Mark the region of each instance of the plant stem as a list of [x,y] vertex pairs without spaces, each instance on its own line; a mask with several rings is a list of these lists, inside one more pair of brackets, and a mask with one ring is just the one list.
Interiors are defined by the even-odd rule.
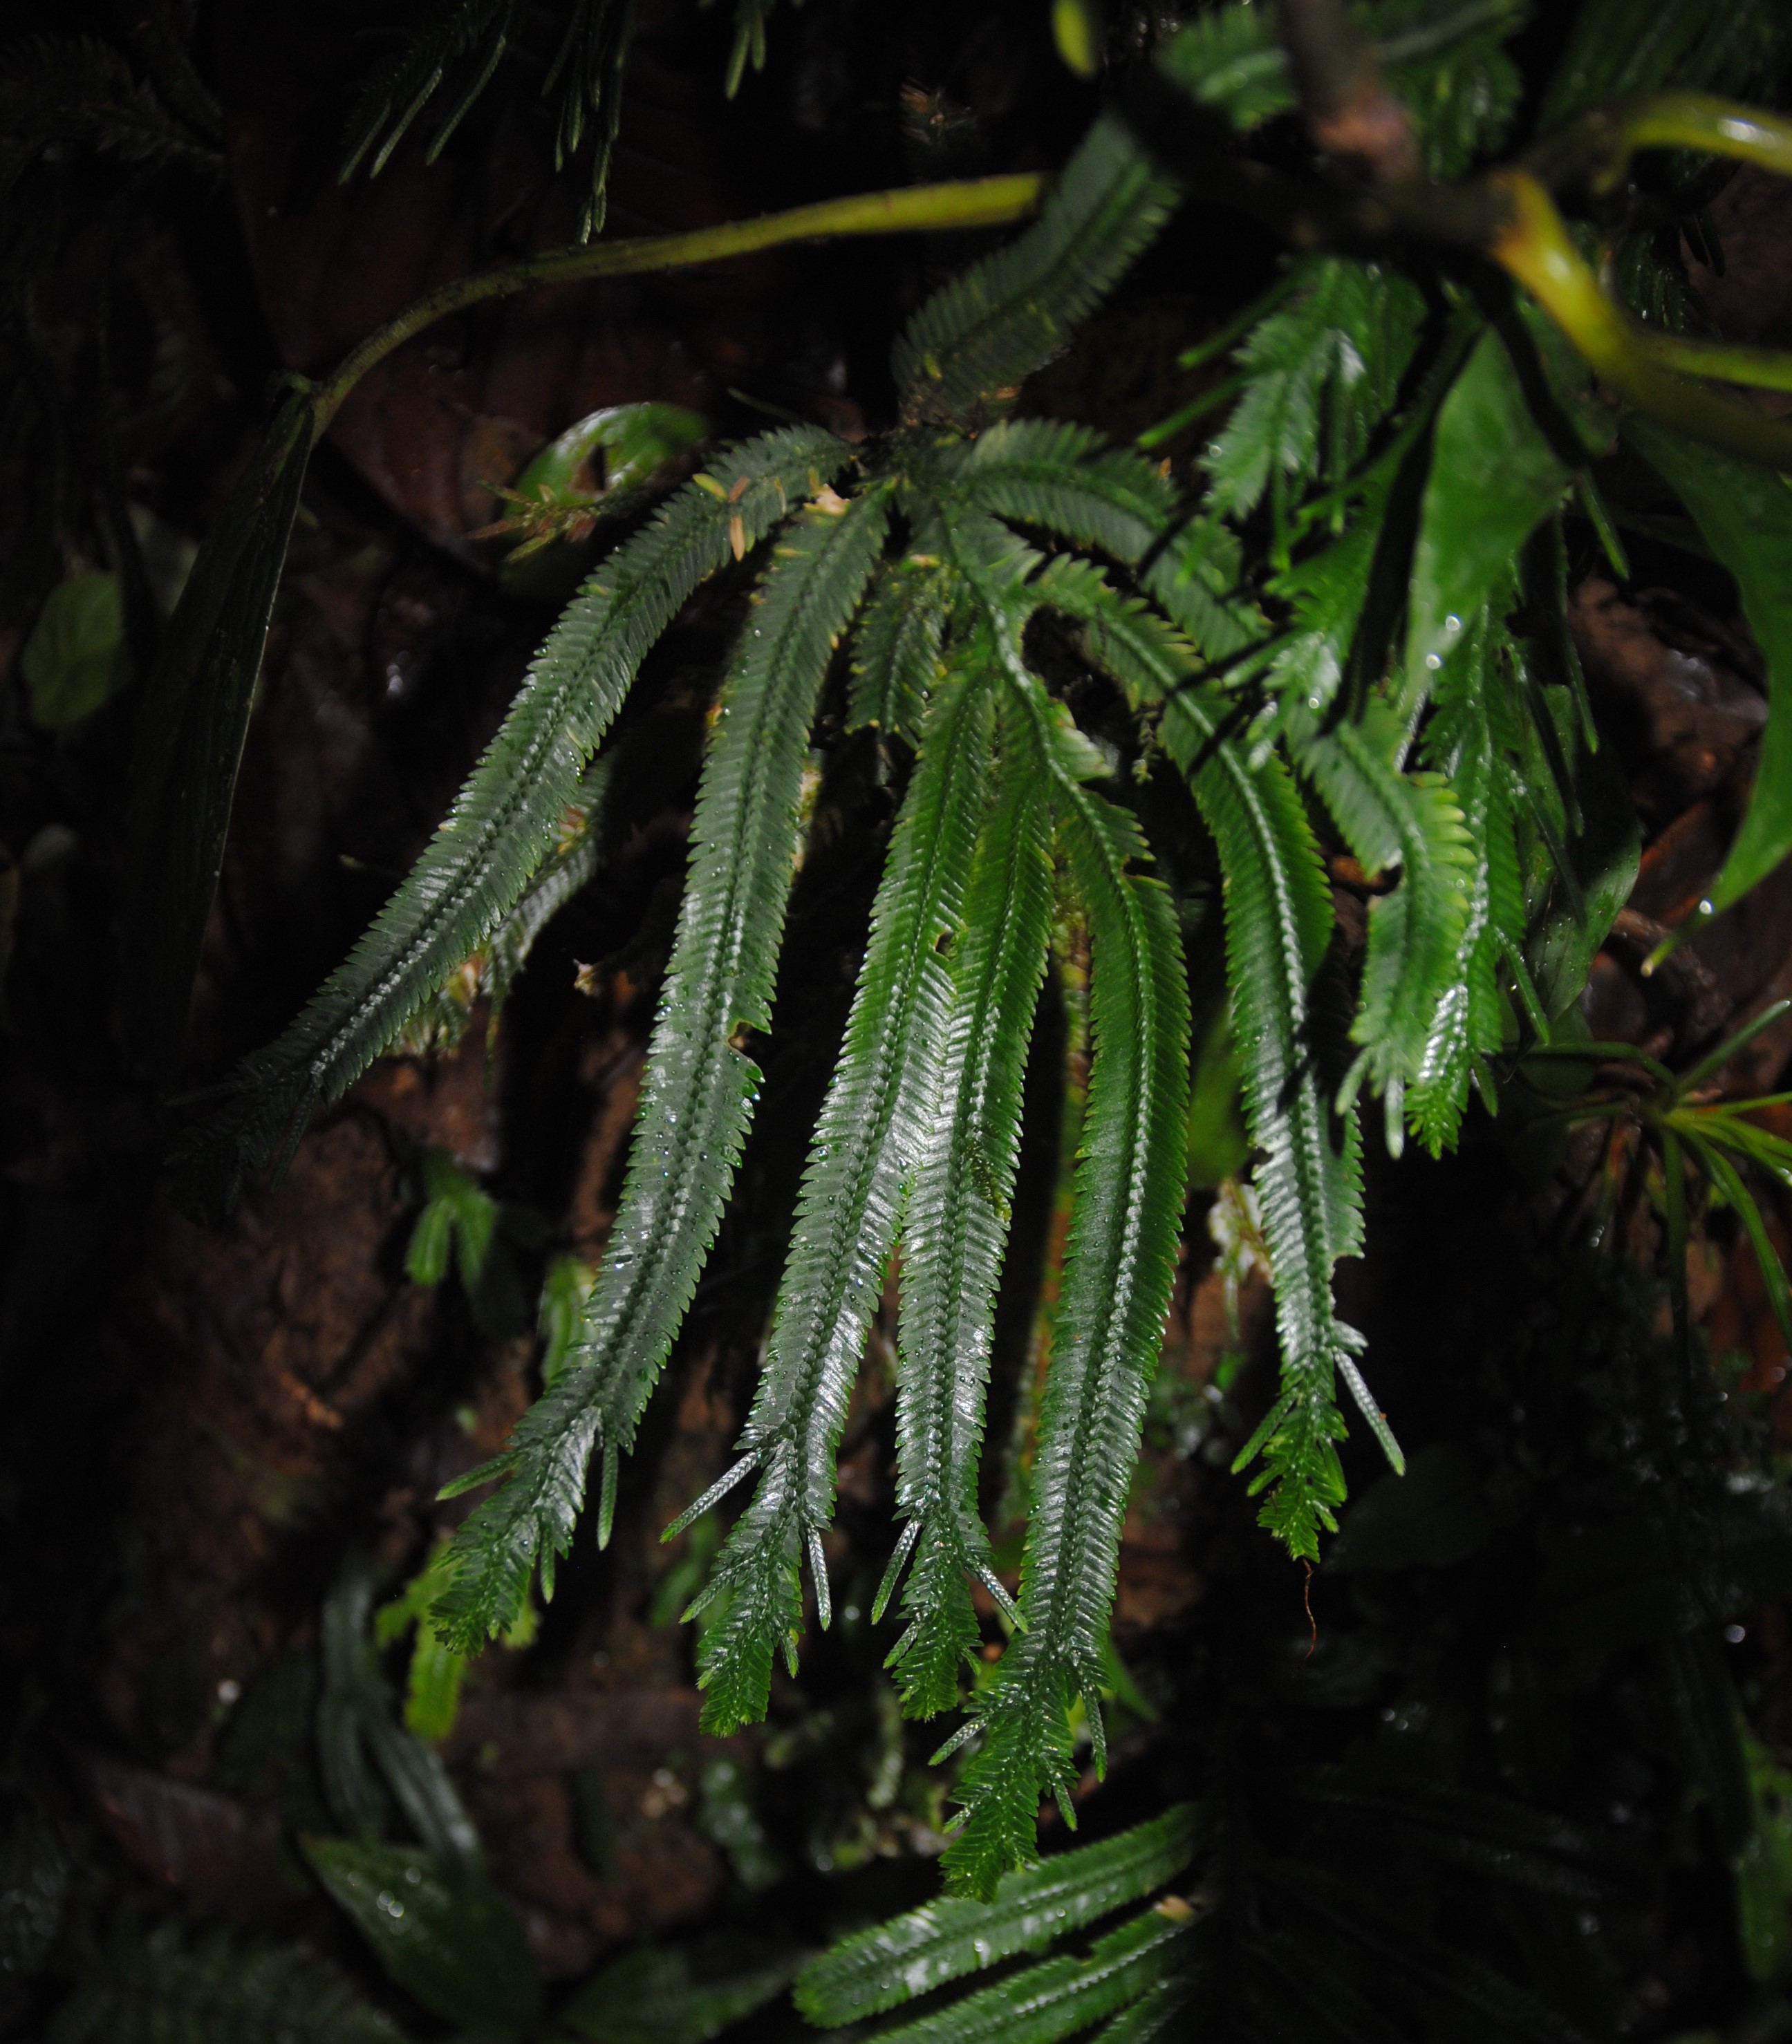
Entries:
[[1411,117],[1404,105],[1387,87],[1374,48],[1359,33],[1340,0],[1280,0],[1281,32],[1308,129],[1317,144],[1329,154],[1357,163],[1377,185],[1397,185],[1413,182],[1420,174],[1420,162]]
[[317,433],[321,435],[356,382],[372,367],[419,332],[453,313],[486,300],[554,284],[667,270],[722,261],[804,240],[988,227],[1021,220],[1037,209],[1045,182],[1038,174],[1018,174],[857,194],[680,235],[636,239],[556,249],[449,283],[418,300],[355,348],[330,377],[318,386],[313,400]]
[[1542,304],[1586,362],[1615,393],[1661,422],[1744,460],[1792,471],[1792,425],[1719,398],[1662,367],[1631,331],[1629,321],[1604,294],[1541,182],[1528,171],[1493,172],[1485,182],[1505,197],[1509,209],[1506,222],[1487,251]]

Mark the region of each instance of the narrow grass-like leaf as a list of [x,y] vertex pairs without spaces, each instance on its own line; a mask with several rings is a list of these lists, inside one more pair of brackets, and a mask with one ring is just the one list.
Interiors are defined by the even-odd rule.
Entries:
[[295,389],[285,397],[202,548],[173,614],[140,708],[126,819],[128,893],[120,921],[119,1004],[132,1053],[156,1079],[169,1079],[178,1066],[205,929],[217,889],[237,774],[269,622],[312,444],[314,421],[308,392]]
[[1163,725],[1167,747],[1191,778],[1201,813],[1217,842],[1224,875],[1228,963],[1248,1128],[1262,1156],[1254,1174],[1271,1263],[1282,1360],[1281,1393],[1235,1466],[1265,1457],[1253,1489],[1270,1490],[1261,1519],[1299,1557],[1316,1558],[1320,1529],[1336,1530],[1335,1511],[1346,1493],[1334,1444],[1344,1431],[1333,1399],[1336,1366],[1361,1348],[1361,1337],[1336,1319],[1331,1289],[1334,1262],[1361,1248],[1363,1203],[1356,1116],[1335,1110],[1316,1038],[1313,991],[1332,934],[1332,909],[1316,843],[1291,778],[1274,755],[1255,770],[1223,730],[1224,701],[1186,689],[1169,698]]
[[1121,122],[1106,115],[1097,120],[1065,169],[1036,224],[1017,240],[972,267],[923,305],[896,344],[893,364],[906,421],[972,422],[988,403],[1009,393],[1066,346],[1071,335],[1158,232],[1180,194]]
[[1195,1806],[1184,1804],[1099,1844],[1071,1850],[1004,1875],[988,1903],[949,1896],[851,1936],[809,1964],[798,1981],[794,1996],[799,2009],[813,2022],[833,2027],[875,2015],[959,1978],[1025,1952],[1040,1953],[1057,1938],[1085,1927],[1171,1881],[1190,1863],[1200,1838],[1200,1816]]
[[585,762],[604,735],[648,649],[694,589],[844,467],[849,450],[818,428],[790,428],[745,444],[676,494],[646,528],[599,567],[548,638],[504,723],[424,854],[344,962],[276,1042],[245,1060],[185,1151],[196,1197],[215,1176],[223,1204],[233,1199],[244,1178],[289,1154],[313,1108],[340,1093],[387,1046],[452,970],[487,940],[552,850]]
[[842,1052],[813,1138],[762,1376],[740,1446],[759,1461],[759,1486],[717,1559],[710,1589],[727,1592],[727,1608],[706,1631],[701,1652],[705,1727],[725,1734],[763,1714],[775,1648],[793,1658],[801,1619],[798,1564],[804,1546],[833,1519],[835,1455],[868,1323],[877,1304],[903,1193],[932,1125],[952,996],[942,941],[956,935],[988,782],[994,702],[988,663],[970,660],[936,694],[891,847]]
[[1053,2044],[1136,2002],[1156,1984],[1182,1969],[1196,1927],[1190,1911],[1149,1910],[1095,1942],[1086,1959],[1064,1955],[1021,1970],[1009,1979],[978,1991],[933,2015],[884,2033],[884,2044]]
[[1065,1272],[1040,1415],[1020,1604],[1026,1628],[1012,1640],[979,1708],[986,1738],[959,1783],[965,1815],[945,1860],[956,1885],[986,1896],[1007,1867],[1033,1854],[1038,1799],[1049,1792],[1067,1807],[1070,1701],[1079,1694],[1097,1719],[1121,1524],[1149,1383],[1157,1366],[1183,1195],[1189,1024],[1187,986],[1175,909],[1165,889],[1126,870],[1144,848],[1132,818],[1084,786],[1085,754],[1025,665],[1011,633],[1002,642],[1012,704],[1025,717],[1033,758],[1025,766],[1048,790],[1070,876],[1091,929],[1093,1060]]
[[937,1105],[924,1138],[905,1220],[898,1409],[898,1506],[919,1546],[903,1600],[909,1627],[890,1655],[909,1716],[928,1717],[956,1704],[962,1666],[981,1639],[966,1577],[989,1567],[988,1544],[975,1496],[994,1314],[1017,1156],[1022,1077],[1050,932],[1052,897],[1049,820],[1043,791],[1020,766],[1010,745],[1005,757],[999,798],[980,836],[953,966],[953,1000]]
[[874,490],[836,515],[818,510],[802,519],[778,551],[724,694],[694,821],[692,870],[652,1040],[623,1197],[577,1343],[553,1386],[522,1420],[502,1462],[510,1481],[477,1511],[458,1536],[455,1579],[437,1613],[455,1642],[467,1646],[514,1621],[534,1566],[566,1551],[583,1495],[586,1466],[594,1444],[626,1448],[694,1292],[740,1155],[760,1074],[731,1040],[740,1027],[767,1029],[797,841],[801,779],[817,698],[829,662],[882,545],[888,509],[884,493]]

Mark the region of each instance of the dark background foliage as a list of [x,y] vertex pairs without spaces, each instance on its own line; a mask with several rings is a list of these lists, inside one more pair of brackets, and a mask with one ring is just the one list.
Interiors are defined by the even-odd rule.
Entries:
[[[502,1442],[536,1360],[522,1301],[553,1253],[599,1255],[669,939],[706,709],[744,590],[709,590],[655,653],[625,729],[624,797],[606,822],[606,865],[554,924],[508,1009],[494,1047],[382,1062],[302,1143],[289,1174],[210,1233],[160,1204],[154,1185],[163,1130],[114,1037],[108,986],[129,691],[59,728],[34,705],[20,663],[50,589],[83,569],[121,573],[131,658],[156,628],[135,599],[217,511],[282,370],[322,367],[422,289],[480,264],[567,240],[579,205],[552,176],[552,124],[524,58],[432,167],[420,138],[379,182],[338,187],[334,152],[380,22],[364,8],[13,6],[9,31],[94,36],[153,75],[158,25],[188,47],[202,95],[185,160],[134,164],[121,149],[56,148],[19,171],[0,213],[0,2035],[82,2034],[94,1984],[144,1977],[144,1951],[176,1949],[248,1977],[239,1956],[296,1943],[341,1965],[369,2001],[425,2034],[418,2008],[379,1976],[293,1842],[328,1827],[315,1741],[321,1612],[347,1568],[414,1572],[458,1509],[432,1500]],[[1788,1929],[1749,1951],[1732,1862],[1752,1850],[1732,1756],[1744,1750],[1792,1859],[1792,1649],[1782,1547],[1758,1565],[1725,1513],[1779,1480],[1786,1358],[1747,1246],[1717,1229],[1695,1276],[1701,1356],[1683,1373],[1644,1274],[1653,1244],[1623,1159],[1472,1116],[1460,1155],[1372,1166],[1371,1262],[1348,1274],[1344,1316],[1367,1331],[1377,1386],[1429,1489],[1402,1505],[1354,1443],[1357,1502],[1309,1581],[1256,1527],[1227,1462],[1268,1401],[1274,1343],[1260,1281],[1247,1280],[1231,1330],[1205,1196],[1194,1207],[1123,1554],[1116,1637],[1129,1676],[1108,1782],[1084,1784],[1087,1835],[1102,1837],[1189,1793],[1226,1814],[1225,1879],[1240,1924],[1227,1965],[1408,1983],[1368,2034],[1450,2034],[1425,1998],[1429,1939],[1523,1981],[1586,2035],[1792,2034],[1783,1987]],[[892,1422],[888,1315],[849,1424],[830,1558],[838,1616],[760,1731],[702,1737],[679,1608],[696,1584],[701,1527],[662,1547],[659,1529],[724,1466],[750,1389],[787,1216],[848,998],[893,809],[886,763],[868,735],[840,748],[815,799],[764,1097],[721,1244],[625,1475],[606,1555],[583,1540],[533,1645],[481,1658],[444,1754],[552,1996],[644,1942],[690,1950],[701,1972],[739,1973],[933,1892],[946,1774],[877,1673],[888,1629],[867,1621],[888,1546]],[[966,239],[789,251],[683,278],[540,293],[425,336],[386,365],[343,413],[308,482],[208,936],[185,1080],[210,1081],[286,1020],[376,908],[432,829],[512,693],[552,612],[506,591],[474,534],[533,451],[597,406],[662,397],[750,431],[767,405],[854,434],[889,423],[888,340]],[[763,73],[725,103],[717,88],[732,25],[680,5],[644,11],[612,181],[610,231],[671,230],[920,177],[1059,163],[1097,103],[1059,63],[1044,10],[820,1],[776,20]],[[1762,720],[1759,666],[1722,571],[1646,538],[1619,586],[1588,528],[1571,524],[1572,620],[1613,762],[1611,799],[1635,804],[1646,851],[1631,901],[1596,962],[1585,1004],[1593,1032],[1680,1062],[1792,986],[1792,879],[1776,878],[1646,980],[1639,970],[1660,928],[1698,899],[1721,863]],[[1270,281],[1278,251],[1231,218],[1188,209],[1023,409],[1118,436],[1186,395],[1171,365],[1190,335],[1217,328]],[[1065,1019],[1048,1008],[1031,1086],[991,1439],[1007,1444],[985,1503],[1025,1464],[1036,1294],[1056,1247],[1056,1086]],[[1725,263],[1694,279],[1741,337],[1792,339],[1792,216],[1778,189],[1744,172],[1712,195]],[[407,1276],[431,1149],[446,1151],[502,1202],[515,1298]],[[1549,1815],[1558,1880],[1504,1881],[1462,1792],[1506,1796]],[[1156,835],[1192,922],[1213,916],[1209,848],[1166,795]],[[1667,1540],[1656,1575],[1704,1577],[1684,1592],[1698,1623],[1623,1612],[1602,1593]],[[1388,1951],[1338,1913],[1339,1883],[1386,1914]],[[1755,1090],[1779,1083],[1792,1024],[1748,1053]],[[1519,47],[1538,78],[1570,10],[1544,17]],[[1360,937],[1361,875],[1335,863],[1340,924]],[[1324,2034],[1297,1994],[1277,2034]],[[768,2038],[803,2027],[783,2004],[752,2019]],[[1738,1748],[1724,1699],[1740,1698],[1751,1743]]]

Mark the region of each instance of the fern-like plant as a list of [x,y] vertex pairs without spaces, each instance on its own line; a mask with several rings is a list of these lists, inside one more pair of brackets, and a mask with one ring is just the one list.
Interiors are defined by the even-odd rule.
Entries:
[[[1232,1015],[1282,1340],[1282,1384],[1244,1451],[1270,1529],[1309,1559],[1344,1495],[1338,1380],[1398,1470],[1402,1458],[1332,1298],[1334,1265],[1363,1247],[1359,1098],[1379,1096],[1388,1143],[1452,1143],[1474,1089],[1492,1099],[1505,1050],[1552,1032],[1612,912],[1583,857],[1579,788],[1590,743],[1560,628],[1559,519],[1612,430],[1583,364],[1547,328],[1425,269],[1329,252],[1301,256],[1240,340],[1236,403],[1185,472],[1069,424],[1009,417],[1014,390],[1059,350],[1163,225],[1179,185],[1120,117],[1105,114],[1074,154],[1035,226],[923,306],[896,345],[900,424],[859,448],[806,425],[771,432],[723,453],[598,567],[547,641],[502,728],[411,876],[293,1027],[244,1066],[189,1157],[233,1185],[281,1161],[305,1124],[469,968],[509,955],[590,808],[586,770],[651,647],[702,581],[750,557],[757,586],[718,703],[697,805],[688,882],[655,1027],[621,1206],[576,1340],[502,1456],[455,1487],[491,1489],[460,1531],[436,1618],[457,1649],[511,1628],[568,1550],[595,1465],[598,1541],[609,1539],[618,1475],[714,1239],[752,1118],[799,837],[799,799],[818,703],[836,663],[852,667],[848,726],[874,726],[911,761],[840,1054],[819,1117],[740,1459],[677,1524],[753,1485],[699,1597],[706,1726],[724,1734],[763,1712],[776,1660],[795,1668],[806,1565],[824,1627],[836,1454],[867,1324],[900,1246],[899,1516],[879,1613],[901,1589],[905,1627],[890,1656],[912,1715],[951,1708],[979,1634],[969,1585],[982,1582],[1013,1629],[959,1738],[975,1738],[948,1869],[982,1896],[1032,1852],[1040,1795],[1070,1804],[1079,1718],[1101,1767],[1106,1632],[1129,1477],[1168,1299],[1182,1198],[1190,1016],[1182,916],[1152,863],[1123,773],[1077,724],[1030,657],[1029,627],[1054,613],[1131,716],[1141,769],[1161,752],[1184,778],[1219,855]],[[1021,1078],[1056,909],[1089,932],[1093,1059],[1017,1596],[998,1579],[975,1505],[994,1312],[1016,1169]],[[1414,102],[1421,161],[1451,175],[1506,141],[1515,109],[1503,3],[1452,10],[1391,0],[1371,15],[1391,76]],[[1202,17],[1167,46],[1163,71],[1243,133],[1292,104],[1292,75],[1261,9]],[[1702,524],[1713,463],[1748,474],[1737,457],[1694,449],[1683,494]],[[1332,883],[1368,898],[1360,962],[1343,944]],[[1792,536],[1792,500],[1756,490],[1757,517]],[[1671,474],[1676,436],[1649,427],[1651,459]],[[1522,275],[1532,242],[1496,243]]]

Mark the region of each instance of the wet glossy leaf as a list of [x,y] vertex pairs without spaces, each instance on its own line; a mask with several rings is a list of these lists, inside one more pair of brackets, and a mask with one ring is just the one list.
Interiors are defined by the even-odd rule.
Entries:
[[388,1974],[425,2008],[481,2038],[518,2038],[533,2027],[540,2012],[540,1985],[517,1919],[496,1892],[477,1877],[452,1879],[421,1848],[313,1838],[304,1842],[304,1853],[327,1891],[352,1918]]

